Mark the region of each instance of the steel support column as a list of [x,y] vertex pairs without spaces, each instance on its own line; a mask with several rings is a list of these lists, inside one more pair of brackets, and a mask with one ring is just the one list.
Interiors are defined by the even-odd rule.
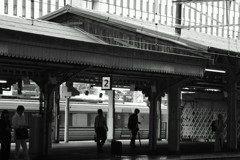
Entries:
[[180,89],[177,85],[177,87],[171,88],[168,95],[169,113],[168,112],[169,116],[168,123],[169,124],[168,131],[168,148],[169,152],[174,153],[178,153],[180,148]]
[[182,4],[177,2],[176,5],[176,13],[175,28],[175,33],[180,36],[181,34],[181,24],[182,10]]
[[157,89],[156,82],[155,84],[151,86],[151,90],[150,103],[150,115],[149,120],[150,118],[149,123],[150,121],[149,130],[149,147],[150,151],[155,151],[157,147],[157,133],[158,129],[157,128],[158,124],[157,115],[157,101],[156,99],[157,95],[156,91],[157,93]]
[[60,123],[60,90],[59,92],[60,88],[58,86],[54,92],[54,117],[55,118],[54,121],[54,136],[53,138],[55,143],[59,143],[59,133],[60,125],[59,127]]
[[45,73],[45,75],[42,79],[38,81],[38,84],[43,94],[44,103],[43,118],[43,150],[42,155],[43,157],[48,156],[48,155],[51,150],[52,139],[51,132],[51,125],[53,118],[53,114],[54,98],[53,94],[54,88],[58,85],[54,82],[52,81],[53,77],[50,76],[50,73]]
[[47,156],[48,155],[51,148],[51,113],[50,106],[52,106],[52,101],[53,103],[52,97],[53,97],[51,93],[52,92],[51,88],[53,88],[47,82],[44,86],[44,119],[43,117],[44,122],[44,126],[43,131],[44,129],[43,146],[43,156]]
[[162,99],[160,95],[159,98],[155,99],[157,100],[157,120],[158,122],[157,127],[158,125],[157,131],[158,131],[157,135],[157,139],[162,140],[162,135],[161,137],[162,129],[162,113],[161,109],[162,111],[161,104]]
[[115,98],[114,100],[115,95],[115,91],[113,90],[109,90],[108,93],[109,98],[108,107],[107,122],[108,127],[107,138],[109,140],[115,139]]
[[236,151],[237,149],[237,82],[234,73],[233,73],[228,77],[230,78],[229,82],[228,93],[228,107],[227,112],[228,116],[227,123],[227,146],[228,150],[232,151]]

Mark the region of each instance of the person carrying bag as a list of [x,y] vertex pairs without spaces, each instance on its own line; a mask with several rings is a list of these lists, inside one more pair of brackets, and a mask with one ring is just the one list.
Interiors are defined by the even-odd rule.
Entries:
[[130,145],[133,149],[134,148],[136,147],[135,142],[135,140],[139,130],[138,124],[142,124],[138,121],[138,115],[140,112],[140,110],[139,109],[135,109],[133,115],[132,113],[128,119],[128,128],[131,132],[131,136],[132,134],[131,138]]
[[28,129],[26,128],[17,128],[19,129],[15,129],[16,133],[16,139],[28,139],[29,138]]
[[23,149],[24,157],[25,160],[29,160],[28,150],[27,148],[26,139],[30,138],[29,137],[28,132],[28,126],[25,118],[24,113],[25,108],[21,105],[20,104],[17,108],[17,111],[12,118],[12,127],[14,130],[14,136],[16,145],[15,146],[15,159],[18,160],[19,158],[20,145],[21,145]]
[[98,152],[102,152],[102,148],[105,143],[105,142],[107,138],[107,134],[108,128],[107,126],[105,116],[104,118],[102,109],[98,109],[98,114],[95,118],[95,121],[94,126],[96,134],[96,138],[97,148]]

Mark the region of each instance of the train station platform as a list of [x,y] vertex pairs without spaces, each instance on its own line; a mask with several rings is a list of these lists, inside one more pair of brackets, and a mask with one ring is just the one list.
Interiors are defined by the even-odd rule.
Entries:
[[[167,148],[167,142],[164,141],[158,142],[157,151],[153,152],[149,151],[148,146],[148,140],[142,140],[142,145],[140,146],[137,142],[137,147],[133,149],[129,146],[129,140],[122,140],[123,147],[123,151],[121,156],[115,156],[111,154],[110,142],[106,142],[103,148],[103,152],[98,153],[96,147],[96,143],[93,141],[72,141],[68,143],[61,142],[52,144],[52,150],[48,157],[43,157],[41,158],[39,157],[36,159],[53,160],[110,160],[120,159],[127,160],[198,160],[202,159],[206,160],[213,159],[240,159],[240,152],[229,152],[225,151],[220,153],[214,153],[214,142],[180,142],[180,151],[178,154],[174,154],[168,153]],[[14,145],[12,145],[12,155],[14,151]]]

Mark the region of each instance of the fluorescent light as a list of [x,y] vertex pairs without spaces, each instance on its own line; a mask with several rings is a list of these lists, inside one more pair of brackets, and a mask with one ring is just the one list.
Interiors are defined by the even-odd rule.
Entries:
[[182,94],[195,94],[197,92],[189,91],[181,91]]
[[219,92],[221,91],[218,89],[208,88],[204,90],[206,91]]
[[7,81],[5,80],[0,80],[0,83],[7,83]]
[[205,71],[212,72],[222,73],[226,73],[226,71],[222,70],[213,69],[209,69],[205,68]]

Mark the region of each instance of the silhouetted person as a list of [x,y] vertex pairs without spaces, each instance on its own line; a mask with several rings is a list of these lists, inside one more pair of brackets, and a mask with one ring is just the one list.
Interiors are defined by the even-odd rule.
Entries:
[[129,130],[131,130],[132,137],[131,138],[130,146],[134,148],[136,147],[135,142],[136,137],[139,130],[138,124],[140,124],[140,122],[138,120],[138,115],[140,111],[139,109],[135,109],[134,113],[130,115],[128,122],[128,126]]
[[96,135],[97,141],[96,139],[97,144],[97,148],[98,152],[101,152],[102,150],[102,148],[107,138],[107,133],[108,129],[105,118],[103,115],[103,113],[102,109],[98,109],[98,114],[95,119],[95,129]]
[[222,114],[218,114],[218,119],[214,121],[215,129],[215,139],[214,150],[215,152],[219,152],[222,151],[223,147],[224,139],[223,130],[224,132],[224,127],[223,118]]
[[3,110],[1,114],[0,125],[0,138],[1,146],[1,150],[0,155],[1,153],[0,159],[3,160],[9,160],[10,155],[11,141],[11,124],[9,118],[9,114],[8,110]]
[[28,127],[25,117],[24,112],[25,109],[24,108],[22,105],[20,105],[17,107],[17,111],[12,118],[12,126],[14,130],[14,136],[16,145],[15,148],[15,159],[18,160],[19,156],[20,146],[21,144],[23,151],[25,160],[29,160],[28,150],[27,148],[26,139],[28,139],[28,136],[26,134],[22,134],[23,130],[25,130],[26,131]]

